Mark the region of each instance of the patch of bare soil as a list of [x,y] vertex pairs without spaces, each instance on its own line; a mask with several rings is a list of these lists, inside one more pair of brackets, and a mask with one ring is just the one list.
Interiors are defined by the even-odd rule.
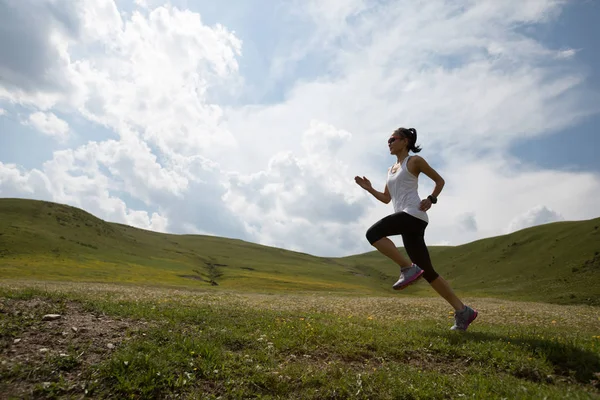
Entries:
[[23,300],[0,299],[0,319],[4,326],[0,332],[0,399],[51,398],[66,396],[70,398],[81,398],[85,396],[87,389],[94,379],[93,367],[109,357],[121,344],[144,333],[149,324],[144,321],[137,321],[110,317],[86,311],[80,304],[73,302],[56,303],[39,299]]

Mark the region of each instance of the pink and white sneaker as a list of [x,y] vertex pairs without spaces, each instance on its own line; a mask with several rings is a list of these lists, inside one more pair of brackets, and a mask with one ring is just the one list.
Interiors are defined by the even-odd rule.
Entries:
[[401,290],[405,288],[409,285],[415,282],[423,275],[424,271],[414,263],[410,267],[401,269],[401,273],[399,278],[397,282],[393,286],[393,290]]
[[477,318],[478,314],[477,310],[465,305],[464,309],[460,311],[455,311],[455,324],[449,329],[453,330],[466,331],[470,324]]

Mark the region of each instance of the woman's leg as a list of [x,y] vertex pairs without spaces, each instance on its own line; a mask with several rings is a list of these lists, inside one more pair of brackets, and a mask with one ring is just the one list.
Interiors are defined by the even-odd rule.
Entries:
[[402,268],[407,268],[411,266],[412,262],[403,256],[394,243],[389,239],[389,238],[385,237],[378,240],[372,244],[377,250],[389,258],[397,264]]
[[464,308],[464,304],[455,294],[445,279],[444,279],[434,270],[427,247],[424,240],[424,227],[422,232],[417,231],[403,234],[403,238],[404,246],[411,260],[424,270],[423,276],[437,293],[449,303],[457,312]]
[[457,297],[452,289],[446,280],[443,277],[439,276],[434,281],[430,282],[431,287],[453,307],[455,311],[459,311],[464,309],[464,305],[461,300]]
[[403,221],[403,213],[397,213],[385,217],[373,225],[367,230],[366,235],[368,241],[372,245],[380,252],[389,258],[402,268],[409,268],[413,263],[405,257],[401,253],[393,242],[388,236],[398,235],[402,233],[404,224]]
[[465,331],[472,322],[477,318],[478,312],[470,307],[466,306],[462,302],[455,294],[446,280],[444,279],[434,270],[427,247],[424,240],[424,234],[427,223],[411,216],[412,220],[408,223],[406,231],[402,234],[405,248],[411,260],[424,270],[423,276],[430,284],[434,290],[452,306],[455,310],[455,322],[451,329]]

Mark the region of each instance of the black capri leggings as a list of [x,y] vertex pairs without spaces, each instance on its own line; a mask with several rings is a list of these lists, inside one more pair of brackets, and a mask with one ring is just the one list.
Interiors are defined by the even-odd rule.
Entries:
[[423,276],[429,284],[439,276],[437,272],[433,268],[428,250],[424,240],[425,229],[429,223],[404,212],[398,212],[385,217],[371,226],[366,233],[367,239],[371,245],[384,237],[396,235],[402,235],[404,247],[411,261],[424,270]]

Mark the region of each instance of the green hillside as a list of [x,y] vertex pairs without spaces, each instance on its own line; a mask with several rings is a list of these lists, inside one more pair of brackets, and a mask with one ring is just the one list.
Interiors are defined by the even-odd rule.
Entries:
[[[270,292],[293,291],[315,291],[358,294],[399,295],[389,288],[397,278],[398,268],[383,256],[375,252],[340,258],[323,258],[237,240],[209,236],[161,234],[103,221],[80,209],[48,202],[18,199],[0,199],[0,277],[12,279],[59,280],[176,286]],[[436,268],[460,294],[570,303],[600,304],[600,218],[587,221],[554,223],[527,229],[508,235],[481,240],[461,246],[432,247],[431,252]],[[423,282],[402,292],[402,296],[435,295],[428,285]]]
[[257,291],[307,290],[368,293],[383,292],[390,284],[388,277],[366,278],[351,265],[342,265],[332,260],[232,239],[198,235],[176,235],[157,233],[103,221],[77,208],[46,202],[17,199],[0,199],[0,276],[8,278],[24,278],[42,280],[72,280],[179,286],[208,288],[215,286],[221,288]]
[[[532,227],[506,235],[484,239],[459,246],[431,247],[430,252],[436,270],[446,278],[458,292],[482,296],[562,303],[579,303],[600,305],[600,217],[592,220],[559,222]],[[365,254],[338,259],[339,262],[367,265],[378,271],[389,271],[389,263],[376,252],[370,252]]]

